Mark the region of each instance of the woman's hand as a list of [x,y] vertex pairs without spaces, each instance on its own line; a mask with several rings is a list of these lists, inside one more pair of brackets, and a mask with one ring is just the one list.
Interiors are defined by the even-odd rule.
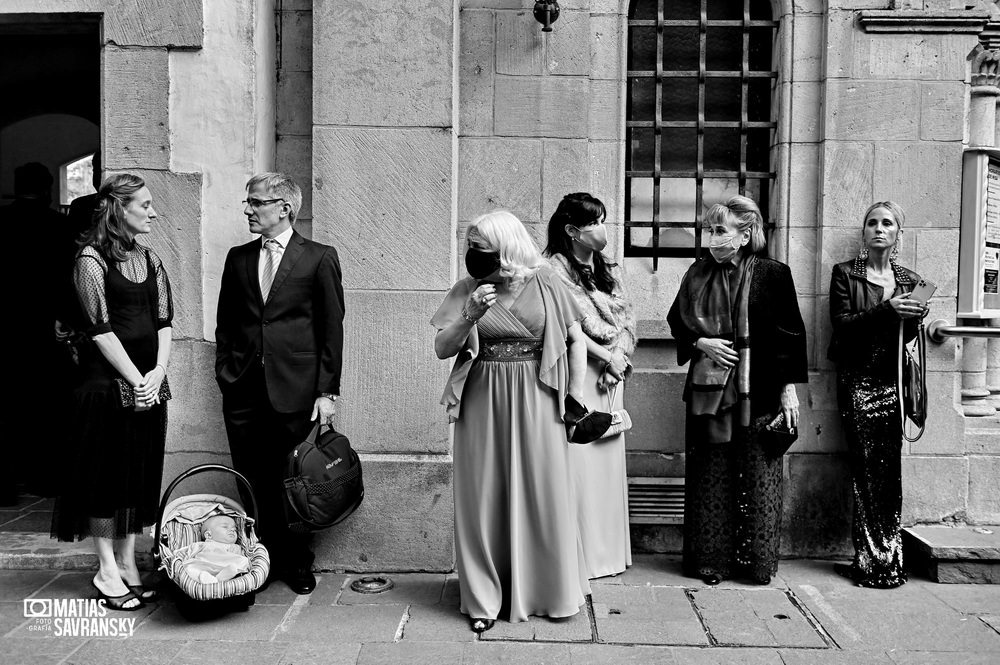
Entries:
[[621,379],[615,376],[609,371],[604,371],[601,375],[598,381],[598,389],[606,391],[615,386],[619,383]]
[[157,365],[156,367],[145,375],[139,385],[135,388],[136,402],[137,407],[141,406],[150,407],[155,404],[159,403],[159,392],[162,382],[166,375],[165,369],[161,365]]
[[628,367],[628,359],[625,353],[620,349],[617,348],[611,351],[610,359],[606,362],[605,372],[611,375],[617,382],[623,379]]
[[466,302],[464,309],[469,318],[476,321],[482,317],[486,312],[496,301],[496,287],[492,284],[483,284],[473,291],[469,296]]
[[889,304],[901,319],[905,319],[925,316],[928,309],[920,301],[909,298],[910,293],[905,293],[894,297],[889,300]]
[[704,353],[716,364],[724,368],[733,368],[739,359],[738,355],[733,349],[733,342],[719,338],[710,338],[705,337],[697,339],[696,348]]
[[799,419],[799,402],[794,384],[786,384],[783,389],[780,398],[781,411],[790,428],[797,428]]

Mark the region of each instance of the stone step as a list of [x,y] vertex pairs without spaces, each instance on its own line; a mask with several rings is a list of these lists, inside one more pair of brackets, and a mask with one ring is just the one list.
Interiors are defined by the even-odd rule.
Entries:
[[903,528],[904,551],[909,569],[924,571],[935,581],[941,583],[965,583],[1000,584],[1000,525],[961,525],[957,526],[935,525],[921,525]]

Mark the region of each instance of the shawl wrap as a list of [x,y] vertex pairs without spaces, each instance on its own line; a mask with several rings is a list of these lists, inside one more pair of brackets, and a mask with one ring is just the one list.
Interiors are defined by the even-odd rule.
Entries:
[[732,415],[735,406],[741,427],[750,426],[750,395],[749,390],[750,360],[749,297],[756,257],[750,254],[739,266],[740,274],[735,298],[731,294],[729,269],[710,258],[696,262],[688,271],[677,296],[682,322],[699,337],[731,339],[739,359],[734,369],[724,369],[717,365],[703,352],[697,352],[689,370],[687,394],[692,415],[705,416],[709,443],[724,443],[732,440]]
[[632,355],[636,345],[636,323],[633,310],[626,298],[622,284],[620,269],[613,269],[615,285],[611,295],[599,290],[587,291],[579,281],[567,258],[561,254],[554,254],[547,260],[553,271],[572,294],[582,313],[581,325],[584,332],[592,339],[609,350],[619,349],[627,355]]

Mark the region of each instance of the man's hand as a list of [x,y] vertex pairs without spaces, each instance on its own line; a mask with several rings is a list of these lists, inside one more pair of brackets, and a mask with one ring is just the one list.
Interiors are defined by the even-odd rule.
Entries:
[[336,401],[327,397],[320,396],[316,398],[310,418],[311,421],[318,421],[322,425],[331,425],[336,414]]

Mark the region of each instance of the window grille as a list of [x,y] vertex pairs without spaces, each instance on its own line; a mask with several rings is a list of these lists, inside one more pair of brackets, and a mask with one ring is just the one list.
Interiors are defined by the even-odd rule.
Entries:
[[771,18],[770,0],[633,0],[629,11],[626,126],[626,192],[630,200],[625,213],[625,257],[652,257],[654,272],[660,257],[698,258],[702,252],[700,223],[706,207],[738,193],[754,197],[767,221],[769,189],[775,177],[769,158],[777,124],[772,117],[772,100],[777,79],[772,53],[779,23]]

